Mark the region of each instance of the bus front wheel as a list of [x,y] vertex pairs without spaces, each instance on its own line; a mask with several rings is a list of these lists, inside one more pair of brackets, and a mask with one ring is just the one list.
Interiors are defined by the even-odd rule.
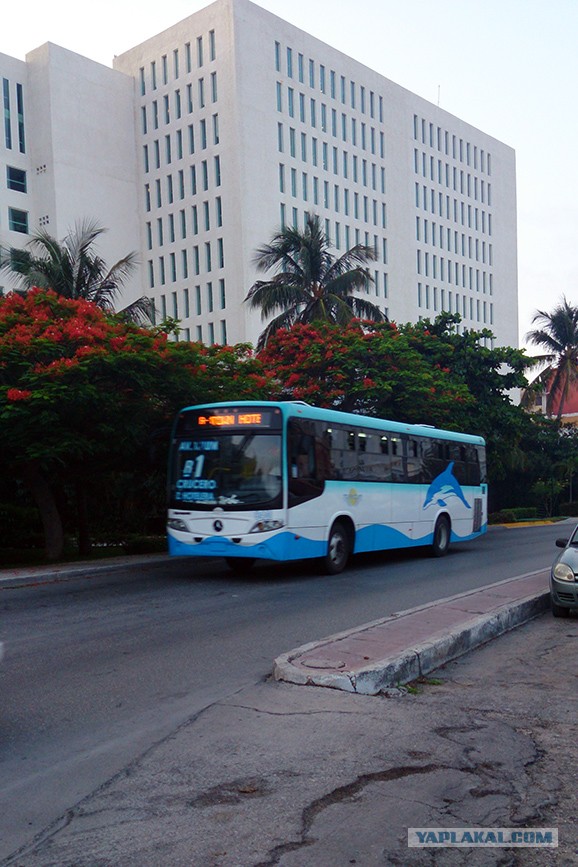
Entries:
[[443,515],[438,518],[434,529],[433,542],[432,546],[434,555],[437,557],[441,557],[447,554],[450,545],[451,529],[450,520],[445,516]]
[[328,540],[327,552],[324,559],[324,563],[325,571],[329,574],[337,574],[343,571],[347,563],[351,550],[351,545],[349,535],[344,525],[340,522],[336,522],[331,529]]

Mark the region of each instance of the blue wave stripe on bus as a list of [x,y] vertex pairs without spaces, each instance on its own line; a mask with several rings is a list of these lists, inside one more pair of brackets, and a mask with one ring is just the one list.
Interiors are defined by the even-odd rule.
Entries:
[[[265,541],[257,541],[253,544],[240,545],[222,537],[209,537],[198,543],[190,544],[177,540],[169,533],[169,554],[176,556],[256,558],[286,561],[323,557],[326,552],[326,542],[307,538],[303,536],[296,537],[294,533],[284,532],[271,537]],[[433,532],[418,538],[411,538],[396,529],[379,525],[372,525],[356,531],[355,553],[360,553],[399,548],[419,547],[433,544]],[[452,529],[451,542],[456,543],[472,540],[485,531],[485,526],[478,532],[460,536]]]

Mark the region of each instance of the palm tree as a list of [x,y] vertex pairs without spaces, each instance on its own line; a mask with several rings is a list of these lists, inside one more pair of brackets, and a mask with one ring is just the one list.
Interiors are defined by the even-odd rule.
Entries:
[[529,403],[536,394],[548,389],[546,412],[551,416],[553,407],[557,405],[557,420],[561,419],[566,401],[573,385],[578,382],[578,308],[572,307],[564,297],[551,313],[537,311],[531,321],[542,326],[529,332],[526,337],[530,342],[545,349],[545,353],[534,358],[533,363],[547,365],[544,369],[532,382],[525,396],[525,403]]
[[287,226],[273,236],[270,243],[256,250],[254,262],[258,270],[264,272],[277,268],[277,272],[270,280],[254,282],[245,299],[252,308],[261,308],[262,320],[277,313],[259,338],[257,349],[263,348],[272,334],[282,328],[289,328],[296,323],[321,321],[345,324],[354,318],[382,321],[386,318],[376,305],[367,300],[353,295],[354,290],[366,289],[372,281],[369,270],[363,265],[376,258],[373,248],[358,244],[337,258],[330,253],[330,242],[322,228],[320,217],[308,214],[304,231]]
[[[131,252],[109,268],[102,259],[93,252],[93,244],[105,230],[94,222],[86,220],[78,224],[61,243],[41,229],[33,235],[32,239],[25,249],[12,248],[7,254],[0,256],[0,271],[8,272],[18,277],[21,289],[26,290],[34,286],[52,290],[68,299],[84,299],[93,302],[103,310],[115,313],[115,303],[121,288],[136,266],[136,254]],[[150,299],[143,297],[119,311],[118,315],[127,320],[142,323],[151,322],[152,304]]]

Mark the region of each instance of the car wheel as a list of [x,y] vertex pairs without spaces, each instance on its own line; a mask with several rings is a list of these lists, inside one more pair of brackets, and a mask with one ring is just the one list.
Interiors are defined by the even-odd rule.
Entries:
[[557,618],[564,618],[568,617],[570,612],[569,608],[561,606],[556,603],[551,599],[551,608],[553,616]]
[[340,522],[336,522],[332,527],[329,536],[327,550],[324,560],[325,571],[329,574],[337,574],[343,571],[347,563],[351,550],[350,538],[344,525]]
[[437,557],[441,557],[445,555],[449,549],[451,532],[451,527],[449,519],[443,515],[437,519],[434,531],[432,547],[434,555]]
[[226,562],[230,569],[236,574],[241,575],[245,575],[251,572],[255,562],[255,558],[250,558],[232,557],[230,558],[226,558]]

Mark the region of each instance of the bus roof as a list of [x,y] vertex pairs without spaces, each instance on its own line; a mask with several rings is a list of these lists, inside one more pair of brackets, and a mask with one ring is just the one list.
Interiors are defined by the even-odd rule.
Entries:
[[479,445],[485,445],[484,439],[480,436],[441,429],[425,424],[410,424],[313,406],[301,401],[256,401],[230,401],[196,405],[184,407],[181,412],[192,410],[232,407],[275,407],[280,409],[285,420],[292,417],[353,425],[403,434],[419,436],[427,436],[438,439],[463,442]]

